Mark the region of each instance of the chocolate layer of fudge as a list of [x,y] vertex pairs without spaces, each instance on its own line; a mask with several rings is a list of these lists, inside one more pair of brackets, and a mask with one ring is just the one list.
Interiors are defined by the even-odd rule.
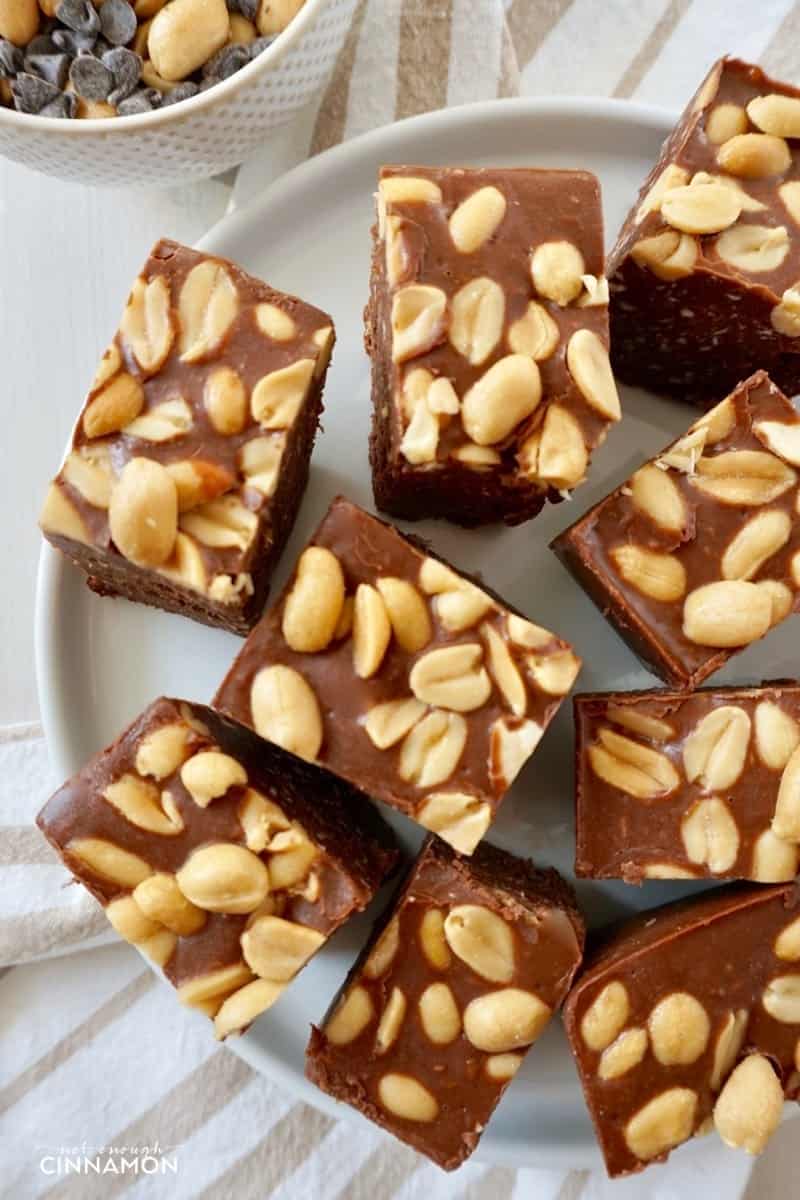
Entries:
[[624,224],[608,264],[611,299],[612,359],[615,372],[625,381],[708,407],[713,397],[759,368],[767,369],[775,382],[791,395],[800,389],[800,114],[800,90],[770,79],[759,68],[734,59],[722,59],[712,67],[663,149]]
[[245,634],[263,611],[271,574],[291,530],[306,484],[309,461],[322,407],[322,389],[333,342],[332,320],[324,313],[253,278],[231,262],[163,240],[156,245],[132,289],[118,330],[104,355],[73,434],[70,450],[48,493],[40,519],[44,536],[88,574],[90,586],[100,594],[122,596]]
[[685,693],[662,690],[575,696],[574,704],[576,743],[576,873],[581,876],[627,880],[709,877],[778,882],[794,879],[800,869],[800,688],[795,684],[771,684],[756,688],[724,688]]
[[589,959],[563,1010],[566,1027],[609,1176],[624,1175],[666,1158],[677,1145],[715,1126],[725,1143],[758,1154],[781,1119],[784,1099],[800,1099],[800,887],[791,884],[757,888],[736,885],[645,913],[619,928]]
[[370,449],[377,508],[407,519],[442,517],[466,526],[501,520],[513,526],[536,515],[547,499],[555,500],[584,480],[591,451],[605,440],[610,424],[620,418],[620,406],[608,359],[608,303],[599,184],[593,175],[579,171],[405,167],[384,167],[380,174],[370,296],[366,314],[366,348],[372,359],[373,428]]
[[249,637],[216,695],[215,705],[268,738],[325,767],[437,833],[462,853],[471,853],[492,822],[504,794],[533,751],[577,675],[581,663],[566,642],[507,608],[499,599],[387,525],[340,497],[333,503],[281,595]]
[[695,687],[740,649],[762,637],[797,607],[800,584],[800,514],[798,510],[798,469],[800,465],[800,416],[764,373],[757,372],[688,431],[552,542],[553,549],[643,662],[666,682],[681,688]]
[[365,797],[349,786],[203,706],[163,697],[150,706],[121,736],[54,794],[36,821],[72,873],[102,905],[115,930],[163,968],[184,1003],[213,1017],[218,1038],[241,1031],[274,1002],[298,971],[348,917],[366,907],[398,858],[392,834]]
[[379,925],[328,1012],[321,1029],[313,1028],[307,1054],[306,1075],[325,1092],[346,1102],[445,1169],[456,1169],[474,1150],[497,1102],[566,994],[581,958],[585,931],[572,892],[555,871],[538,871],[533,865],[484,843],[469,860],[458,857],[440,839],[428,839],[403,890]]

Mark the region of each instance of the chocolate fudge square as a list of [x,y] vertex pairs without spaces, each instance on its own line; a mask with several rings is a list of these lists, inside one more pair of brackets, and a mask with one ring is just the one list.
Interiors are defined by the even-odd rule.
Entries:
[[800,388],[800,90],[767,77],[759,67],[726,57],[715,64],[688,105],[626,219],[609,259],[613,368],[622,380],[708,408],[715,397],[761,367],[790,396]]
[[564,1005],[564,1022],[609,1176],[626,1175],[663,1160],[681,1143],[714,1127],[726,1144],[755,1154],[762,1151],[781,1119],[785,1099],[800,1099],[800,888],[795,884],[765,887],[735,885],[646,912],[606,935],[606,939],[587,955],[587,964]]
[[576,749],[576,874],[594,878],[621,878],[632,884],[646,879],[725,878],[777,883],[794,879],[800,867],[800,686],[776,683],[754,688],[729,687],[688,693],[665,690],[580,695],[574,698]]
[[620,418],[619,400],[608,360],[608,315],[599,184],[593,175],[580,171],[404,167],[384,167],[380,174],[370,294],[366,315],[366,347],[372,359],[373,426],[370,450],[376,507],[406,519],[441,517],[468,526],[501,520],[512,526],[537,515],[547,499],[557,500],[584,480],[591,451],[603,442],[611,424]]
[[248,638],[216,695],[215,705],[264,736],[321,765],[433,831],[463,853],[470,854],[486,832],[509,786],[526,762],[577,676],[581,661],[561,638],[520,616],[492,594],[386,524],[340,497],[335,499],[282,594]]
[[119,328],[100,365],[77,424],[66,459],[48,492],[40,521],[45,537],[89,575],[89,585],[100,594],[123,596],[245,635],[263,610],[271,574],[290,532],[303,494],[322,405],[322,389],[333,342],[332,320],[324,313],[253,278],[229,261],[163,240],[156,245],[132,289]]
[[115,930],[160,966],[177,990],[179,1001],[211,1016],[219,1039],[241,1031],[270,1006],[334,930],[369,903],[398,858],[393,836],[367,799],[351,787],[203,706],[162,697],[52,796],[36,821],[74,876],[102,905]]
[[551,546],[641,660],[668,684],[681,688],[695,688],[740,649],[762,637],[796,609],[800,575],[800,513],[798,509],[798,468],[800,464],[800,416],[764,372],[757,372],[691,428],[557,538]]
[[566,994],[581,959],[585,930],[572,892],[555,871],[538,871],[533,865],[484,843],[468,861],[432,837],[424,846],[406,884],[373,935],[319,1029],[313,1028],[307,1054],[307,1076],[325,1092],[346,1102],[446,1170],[454,1170],[474,1151],[497,1103]]

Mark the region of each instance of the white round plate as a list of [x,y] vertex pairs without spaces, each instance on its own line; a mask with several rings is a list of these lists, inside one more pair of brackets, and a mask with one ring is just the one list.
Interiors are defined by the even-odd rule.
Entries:
[[[334,315],[338,338],[325,395],[324,431],[319,435],[303,509],[274,585],[277,590],[334,494],[341,493],[370,508],[372,502],[367,452],[370,413],[368,361],[362,347],[362,312],[367,295],[373,194],[378,167],[385,163],[580,167],[595,171],[601,180],[609,245],[673,121],[664,111],[614,101],[558,99],[506,101],[474,105],[418,117],[361,137],[295,168],[244,211],[223,220],[203,241],[202,248],[231,258],[275,286],[297,294]],[[42,715],[55,770],[66,778],[160,693],[208,702],[241,644],[237,637],[120,600],[99,599],[84,585],[83,576],[47,546],[41,558],[36,619],[38,681]],[[550,507],[539,519],[512,530],[490,527],[469,533],[436,521],[412,526],[455,565],[481,573],[494,588],[537,622],[555,630],[575,645],[585,662],[579,690],[627,689],[657,685],[548,550],[548,541],[693,420],[692,409],[629,389],[623,392],[625,418],[595,457],[589,480],[569,502]],[[558,1021],[553,1022],[507,1093],[479,1146],[478,1159],[511,1165],[590,1166],[600,1161],[573,1065]],[[351,1116],[350,1107],[337,1105],[304,1081],[304,1051],[310,1021],[319,1021],[365,935],[374,912],[347,925],[303,972],[284,998],[243,1037],[227,1043],[253,1066],[333,1115]],[[572,875],[573,855],[571,705],[567,701],[502,809],[491,840]],[[673,898],[692,886],[651,882],[638,889],[621,883],[581,883],[577,887],[584,912],[592,924]],[[783,627],[736,658],[715,678],[719,682],[754,682],[784,675],[794,634]],[[409,849],[420,837],[406,820],[392,819]],[[120,297],[109,296],[109,333],[114,327]]]

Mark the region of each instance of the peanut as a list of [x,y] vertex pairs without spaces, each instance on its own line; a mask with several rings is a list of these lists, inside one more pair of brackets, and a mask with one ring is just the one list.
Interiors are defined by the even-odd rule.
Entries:
[[369,992],[363,986],[355,985],[342,999],[325,1025],[324,1032],[329,1042],[336,1046],[349,1044],[357,1039],[374,1018],[374,1006]]
[[462,421],[467,434],[477,445],[490,445],[502,441],[516,426],[536,409],[541,399],[542,391],[541,377],[536,363],[525,355],[513,354],[501,359],[492,365],[464,395],[462,407]]
[[508,789],[538,744],[543,732],[542,726],[532,720],[525,720],[512,726],[503,717],[493,723],[490,735],[490,775],[495,791],[499,794]]
[[662,1065],[687,1065],[696,1061],[705,1050],[710,1035],[710,1022],[704,1007],[694,996],[685,992],[674,992],[659,1001],[651,1011],[648,1022],[653,1054]]
[[563,307],[576,300],[582,291],[585,266],[583,256],[575,245],[565,240],[541,243],[533,252],[531,258],[531,275],[534,287],[539,294]]
[[283,342],[292,340],[297,335],[297,326],[291,315],[274,304],[263,302],[256,306],[255,313],[256,323],[261,332],[274,341]]
[[266,867],[260,858],[244,847],[230,843],[218,842],[195,850],[176,874],[177,883],[184,896],[199,908],[212,912],[236,914],[251,913],[262,903],[271,887]]
[[215,1035],[220,1041],[232,1033],[239,1032],[275,1003],[283,991],[283,987],[267,980],[257,979],[238,989],[224,999],[214,1018]]
[[800,842],[800,748],[796,748],[784,768],[778,793],[775,812],[772,822],[772,830],[778,837],[795,842]]
[[322,744],[323,734],[322,718],[316,696],[307,681],[294,669],[281,665],[261,669],[253,680],[250,697],[251,714],[256,731],[268,739],[308,760],[315,760]]
[[673,1087],[661,1093],[640,1109],[628,1122],[624,1130],[625,1142],[632,1153],[641,1161],[648,1161],[659,1156],[688,1139],[692,1133],[697,1109],[698,1097],[695,1091],[682,1087]]
[[122,887],[133,888],[152,873],[150,865],[138,856],[121,848],[108,840],[97,838],[80,838],[69,841],[64,848],[67,855],[77,858],[95,874]]
[[752,274],[775,271],[783,262],[790,249],[790,242],[786,228],[782,226],[765,226],[752,224],[736,225],[724,231],[716,241],[716,253],[722,260],[740,271]]
[[460,203],[449,218],[449,229],[454,244],[459,252],[466,254],[472,254],[481,248],[496,232],[505,216],[506,208],[506,199],[496,187],[487,186],[479,189]]
[[245,425],[247,417],[247,397],[244,385],[238,373],[230,366],[222,366],[215,369],[207,378],[204,391],[204,402],[211,424],[217,432],[224,436],[229,436],[241,432]]
[[695,644],[719,648],[733,648],[746,645],[765,635],[772,623],[772,605],[770,596],[755,584],[744,581],[721,581],[701,586],[689,594],[684,602],[683,631],[685,636]]
[[364,727],[373,745],[382,750],[389,748],[402,739],[418,723],[425,711],[425,705],[413,698],[385,702],[370,709],[364,721]]
[[650,550],[635,544],[625,544],[614,547],[610,552],[610,556],[623,579],[643,594],[662,603],[674,602],[681,599],[685,593],[687,578],[682,561],[674,555]]
[[730,1147],[743,1149],[750,1154],[761,1154],[780,1122],[784,1100],[783,1088],[769,1060],[760,1054],[749,1054],[732,1072],[719,1095],[714,1108],[714,1125],[723,1142]]
[[366,679],[375,674],[380,667],[392,637],[392,628],[386,606],[380,592],[369,584],[361,583],[356,590],[353,614],[353,663],[354,669],[359,678]]
[[217,750],[207,750],[196,754],[185,762],[181,769],[181,781],[198,806],[205,808],[214,800],[223,796],[233,787],[245,787],[248,781],[245,769],[237,760]]
[[736,822],[724,800],[716,796],[699,801],[683,818],[680,828],[681,836],[687,856],[691,862],[706,865],[712,874],[721,874],[733,868],[739,851],[740,839]]
[[87,437],[92,439],[118,432],[133,421],[140,413],[144,405],[144,393],[141,383],[127,372],[121,372],[112,376],[110,381],[100,384],[101,390],[92,392],[82,417],[82,425]]
[[548,359],[556,349],[560,337],[559,328],[544,306],[534,301],[530,301],[524,314],[511,325],[508,332],[508,346],[515,353],[527,355],[538,362]]
[[363,974],[370,979],[376,979],[385,974],[391,965],[399,947],[399,919],[394,915],[383,930],[363,965]]
[[[239,311],[239,305],[237,289],[227,270],[220,262],[210,259],[197,264],[187,275],[179,295],[179,313],[181,332],[180,345],[182,361],[192,363],[207,359],[219,350]],[[198,15],[189,11],[197,0],[173,0],[153,21],[150,33],[151,43],[157,21],[164,21],[175,5],[182,5],[181,15],[184,19]],[[198,0],[213,9],[221,7],[225,14],[225,32],[222,42],[227,36],[227,11],[223,0]],[[190,33],[189,44],[195,40]]]
[[467,727],[465,720],[458,713],[435,710],[427,715],[408,733],[402,745],[398,767],[400,777],[422,789],[428,789],[444,782],[452,775],[461,757],[466,743]]
[[685,742],[683,752],[684,765],[688,781],[693,782],[699,780],[704,789],[716,792],[722,792],[732,787],[740,776],[745,763],[750,742],[751,722],[745,710],[737,706],[724,705],[711,711],[699,721]]
[[709,141],[716,145],[720,145],[728,141],[735,136],[746,133],[748,126],[747,112],[740,106],[729,102],[717,105],[708,112],[705,121],[705,134]]
[[485,669],[481,664],[483,653],[482,647],[475,643],[461,643],[432,650],[416,660],[409,676],[409,684],[414,695],[423,703],[448,709],[455,712],[468,712],[484,706],[491,693],[491,682]]
[[759,882],[783,882],[793,879],[800,869],[800,846],[776,836],[772,829],[765,829],[756,840],[753,849],[750,877]]
[[747,106],[747,114],[754,125],[764,133],[781,138],[800,138],[800,98],[773,93],[752,99]]
[[140,909],[150,919],[161,924],[179,936],[190,936],[199,931],[207,921],[206,912],[189,901],[182,893],[174,876],[166,873],[157,873],[150,876],[137,885],[133,894],[133,898]]
[[607,348],[597,334],[588,329],[579,329],[571,336],[567,348],[566,360],[569,371],[586,403],[609,421],[618,421],[621,417],[621,408]]
[[599,731],[597,743],[589,747],[588,755],[592,770],[607,783],[639,799],[645,800],[668,795],[680,785],[680,776],[670,760],[663,754],[632,739],[620,735],[607,727]]
[[418,935],[421,947],[428,964],[436,970],[445,971],[450,967],[451,957],[444,931],[444,915],[441,909],[429,908],[425,912],[419,926]]
[[169,792],[160,793],[155,785],[128,772],[107,786],[103,793],[104,799],[125,816],[128,821],[142,829],[164,836],[177,835],[184,830],[184,822]]
[[451,951],[477,974],[490,982],[509,983],[514,976],[514,945],[512,932],[507,922],[495,912],[480,905],[465,904],[453,907],[444,921],[444,934]]
[[324,935],[316,930],[273,915],[266,915],[257,918],[241,936],[242,949],[246,962],[256,974],[273,982],[284,983],[292,979],[325,941]]
[[230,29],[228,11],[224,0],[172,0],[153,17],[148,37],[148,51],[155,68],[162,77],[170,81],[183,80],[203,64],[226,43]]
[[344,575],[337,557],[325,547],[311,546],[302,553],[297,565],[295,579],[285,602],[282,623],[282,633],[288,645],[298,653],[315,653],[326,649],[332,640],[344,605],[345,593]]
[[391,321],[393,333],[392,354],[394,362],[404,362],[428,351],[442,339],[445,329],[446,295],[440,288],[419,284],[409,284],[395,292],[392,303]]
[[648,1032],[641,1028],[632,1028],[624,1031],[602,1053],[598,1068],[598,1077],[602,1080],[616,1079],[636,1067],[643,1059],[648,1047]]
[[381,1016],[376,1034],[375,1043],[376,1054],[380,1055],[386,1053],[395,1042],[400,1032],[407,1008],[407,1002],[404,993],[397,987],[393,987],[388,1001]]
[[251,412],[253,417],[264,429],[281,430],[291,428],[307,395],[314,374],[315,360],[305,357],[265,375],[255,384],[251,396]]
[[435,1120],[439,1112],[439,1104],[429,1090],[411,1076],[395,1073],[388,1073],[381,1078],[378,1085],[378,1097],[382,1107],[396,1116],[404,1120],[420,1122],[430,1122]]
[[715,1044],[712,1071],[710,1079],[710,1086],[713,1092],[719,1091],[722,1081],[727,1077],[739,1054],[745,1039],[749,1017],[747,1009],[728,1012]]
[[449,339],[454,348],[473,365],[480,365],[486,360],[498,344],[503,330],[505,310],[505,299],[502,287],[486,276],[470,280],[457,291],[452,300],[452,313],[449,331]]
[[458,1037],[461,1031],[461,1015],[452,992],[447,983],[439,982],[428,986],[421,995],[419,1001],[419,1012],[421,1024],[426,1035],[435,1045],[448,1045]]
[[717,152],[717,160],[722,169],[735,176],[750,179],[765,179],[785,172],[791,164],[791,153],[788,145],[783,138],[764,133],[745,133],[735,135],[723,143]]
[[514,987],[506,987],[487,993],[470,1001],[463,1013],[464,1033],[472,1045],[485,1052],[493,1054],[516,1050],[535,1041],[548,1023],[552,1014],[550,1009],[535,993]]
[[149,281],[140,276],[135,282],[120,324],[120,332],[142,371],[152,375],[161,368],[169,354],[174,338],[174,328],[171,313],[171,296],[169,284],[164,276],[157,275]]
[[18,46],[23,47],[34,38],[38,31],[40,18],[40,11],[36,0],[0,0],[0,37],[4,38]]
[[783,770],[800,742],[800,727],[795,719],[776,703],[764,700],[757,705],[754,716],[756,749],[765,765],[774,770]]
[[413,584],[406,580],[385,575],[375,582],[384,603],[394,636],[401,648],[411,654],[418,653],[432,638],[432,625],[425,602]]
[[166,563],[172,552],[177,534],[178,508],[176,484],[161,463],[145,458],[132,458],[124,467],[112,492],[109,505],[109,525],[111,536],[119,552],[137,565],[156,567]]
[[468,794],[455,793],[431,793],[414,815],[417,822],[438,835],[460,853],[470,854],[486,832],[491,821],[491,810],[489,805]]
[[86,544],[91,544],[92,540],[88,529],[79,513],[60,487],[54,481],[49,488],[39,518],[39,525],[45,533],[62,536]]
[[599,1052],[604,1050],[613,1043],[627,1022],[630,1009],[628,993],[623,983],[619,981],[612,981],[604,986],[586,1010],[580,1024],[580,1030],[583,1041],[592,1050]]

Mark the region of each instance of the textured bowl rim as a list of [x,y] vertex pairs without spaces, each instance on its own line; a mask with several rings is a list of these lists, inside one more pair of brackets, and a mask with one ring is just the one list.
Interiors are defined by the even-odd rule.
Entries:
[[172,123],[182,123],[203,109],[220,103],[263,73],[278,65],[313,26],[323,9],[332,0],[305,0],[303,6],[289,24],[261,54],[239,71],[206,91],[172,106],[121,118],[97,118],[77,120],[63,120],[20,112],[0,106],[0,128],[6,126],[20,133],[39,131],[57,136],[63,134],[72,138],[117,135],[132,135],[144,131],[150,131]]

